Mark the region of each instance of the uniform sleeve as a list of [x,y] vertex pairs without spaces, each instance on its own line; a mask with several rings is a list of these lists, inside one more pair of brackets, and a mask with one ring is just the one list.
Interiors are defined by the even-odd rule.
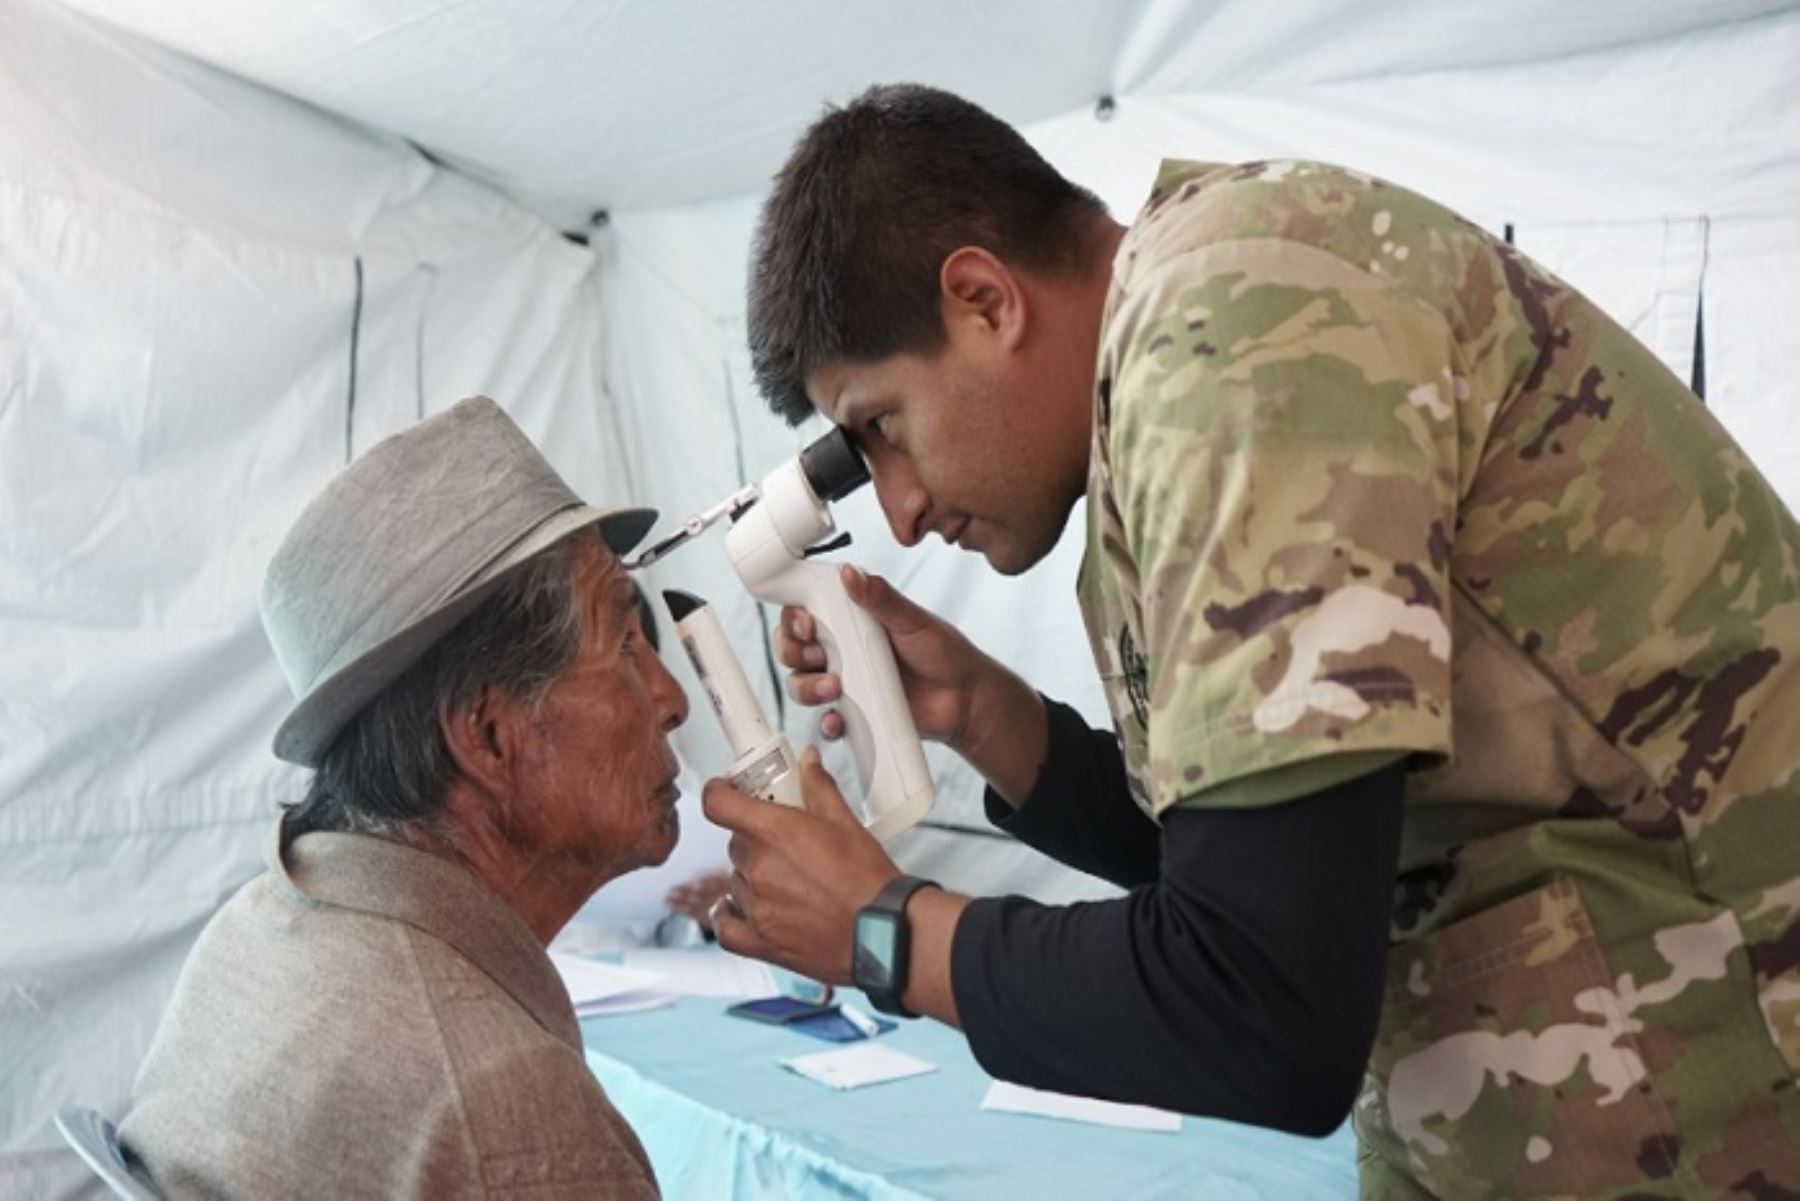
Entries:
[[1130,634],[1142,649],[1146,676],[1141,710],[1151,803],[1157,815],[1178,802],[1224,807],[1274,803],[1312,792],[1399,754],[1445,755],[1450,741],[1450,597],[1447,572],[1459,475],[1451,333],[1440,314],[1372,273],[1312,247],[1277,239],[1251,239],[1190,249],[1127,286],[1108,327],[1100,366],[1106,454],[1123,545],[1115,548],[1141,599]]

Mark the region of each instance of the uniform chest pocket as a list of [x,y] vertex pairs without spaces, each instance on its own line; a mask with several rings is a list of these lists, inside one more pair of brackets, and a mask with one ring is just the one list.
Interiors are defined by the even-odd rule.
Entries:
[[1439,1197],[1601,1195],[1622,1186],[1662,1179],[1676,1173],[1677,1132],[1669,1110],[1653,1089],[1638,1035],[1642,1026],[1621,1003],[1577,885],[1561,879],[1390,951],[1382,1027],[1370,1065],[1372,1081],[1356,1119],[1366,1147],[1390,1169]]

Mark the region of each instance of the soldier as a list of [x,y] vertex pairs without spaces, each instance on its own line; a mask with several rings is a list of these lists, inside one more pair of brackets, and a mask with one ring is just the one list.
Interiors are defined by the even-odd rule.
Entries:
[[[1800,1176],[1800,528],[1691,391],[1591,302],[1504,243],[1420,195],[1355,172],[1314,163],[1167,164],[1129,229],[987,113],[941,91],[885,86],[823,116],[799,142],[766,204],[754,257],[749,320],[755,368],[775,411],[793,422],[816,410],[858,438],[896,537],[910,546],[932,531],[1014,574],[1042,558],[1085,493],[1088,545],[1077,591],[1116,727],[1098,734],[881,581],[847,572],[847,587],[890,631],[920,733],[952,746],[984,774],[996,824],[1060,859],[1131,889],[1121,900],[1062,908],[959,896],[900,875],[809,755],[806,812],[758,804],[714,780],[707,815],[734,831],[732,896],[716,917],[724,946],[868,990],[878,1003],[961,1025],[986,1069],[1024,1083],[1321,1135],[1353,1117],[1365,1196],[1789,1197]],[[807,613],[784,613],[780,654],[804,703],[835,699]]]

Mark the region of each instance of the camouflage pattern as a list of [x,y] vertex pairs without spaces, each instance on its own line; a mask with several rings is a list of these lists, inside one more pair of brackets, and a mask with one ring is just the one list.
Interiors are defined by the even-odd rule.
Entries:
[[1800,1197],[1800,530],[1750,463],[1684,385],[1589,301],[1502,242],[1424,198],[1365,176],[1320,164],[1168,165],[1118,252],[1099,357],[1082,602],[1138,800],[1154,816],[1173,806],[1277,803],[1401,754],[1410,757],[1407,808],[1382,1027],[1356,1112],[1365,1197]]

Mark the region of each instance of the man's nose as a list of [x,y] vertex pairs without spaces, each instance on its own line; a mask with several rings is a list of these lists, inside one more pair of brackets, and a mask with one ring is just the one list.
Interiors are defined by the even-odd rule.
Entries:
[[916,476],[905,464],[890,461],[879,464],[871,463],[871,476],[879,504],[897,541],[909,548],[918,544],[929,529],[928,518],[931,507],[930,498],[918,481]]
[[660,656],[655,656],[655,676],[652,682],[653,694],[658,707],[661,729],[665,732],[671,732],[685,723],[689,714],[689,703],[684,689],[669,670]]

